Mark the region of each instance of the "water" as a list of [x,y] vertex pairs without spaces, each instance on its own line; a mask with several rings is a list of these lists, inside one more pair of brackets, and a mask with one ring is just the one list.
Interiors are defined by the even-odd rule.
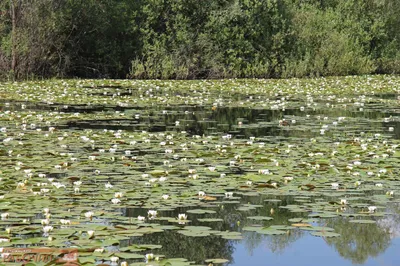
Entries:
[[[12,119],[2,120],[12,131],[11,136],[18,136],[20,123],[37,123],[40,130],[47,131],[51,125],[57,128],[58,137],[67,134],[64,140],[51,142],[41,139],[42,151],[31,143],[26,164],[43,159],[43,164],[34,169],[46,172],[50,178],[71,183],[82,178],[88,185],[82,194],[62,194],[50,199],[70,200],[80,207],[78,216],[89,207],[107,210],[106,218],[99,218],[97,222],[108,225],[130,224],[129,219],[147,215],[148,210],[157,208],[160,219],[148,219],[144,227],[173,225],[177,228],[121,240],[119,244],[108,248],[114,250],[136,244],[152,244],[163,246],[150,252],[170,258],[184,258],[196,264],[204,265],[206,259],[221,258],[229,260],[225,265],[237,266],[248,265],[326,265],[380,265],[385,266],[400,265],[400,258],[397,253],[400,243],[400,208],[397,196],[400,186],[398,179],[399,154],[384,156],[391,147],[381,143],[397,144],[400,137],[399,107],[395,103],[398,93],[366,94],[372,99],[357,105],[359,95],[345,95],[353,100],[345,103],[321,97],[307,105],[302,94],[289,99],[285,107],[273,108],[263,106],[262,93],[248,94],[238,93],[213,95],[191,89],[173,93],[178,99],[204,93],[206,97],[238,101],[230,106],[203,104],[158,104],[119,106],[99,101],[90,104],[34,103],[27,101],[0,101],[0,109],[24,114],[16,127]],[[143,89],[106,85],[82,87],[92,90],[86,95],[103,100],[147,96]],[[109,205],[110,196],[102,190],[104,181],[111,182],[129,195],[123,207]],[[60,143],[65,145],[63,152],[70,152],[77,156],[77,161],[59,171],[52,169],[53,165],[63,163],[54,159],[59,151]],[[151,170],[163,170],[172,181],[151,186],[142,186],[148,180],[140,175]],[[176,150],[169,156],[159,144],[164,139],[155,137],[150,140],[150,134],[173,132],[179,137],[170,146]],[[104,130],[119,130],[137,136],[138,145],[128,146],[128,140],[115,138]],[[210,226],[206,236],[189,236],[181,233],[185,226]],[[97,138],[95,144],[69,141],[69,137],[88,133],[111,137]],[[363,143],[353,140],[365,136],[365,144],[371,139],[371,145],[379,146],[374,153],[362,152],[360,147]],[[271,235],[253,231],[247,228],[280,226],[278,234]],[[47,116],[49,112],[54,112],[50,117],[51,123],[45,124],[40,121],[23,121],[39,114]],[[159,194],[166,190],[175,197],[170,203],[160,204]],[[3,148],[0,154],[6,163],[1,166],[7,169],[19,159],[10,159]],[[242,239],[222,237],[215,232],[238,232]],[[258,169],[269,168],[273,174],[258,180]],[[187,171],[191,168],[199,169],[200,179],[188,178]],[[292,187],[282,181],[287,175],[300,178]],[[207,190],[207,196],[216,198],[209,201],[196,196],[197,190]],[[326,228],[309,232],[306,227],[292,226],[300,223]],[[175,217],[187,213],[191,221],[180,225]],[[338,158],[330,154],[334,142],[345,143],[337,150]],[[28,129],[19,140],[28,141],[30,134],[36,137],[35,129]],[[178,144],[194,142],[195,148],[187,152]],[[331,229],[340,237],[315,236],[311,233],[329,233]],[[331,182],[340,182],[343,187],[337,191],[330,188]],[[376,213],[369,213],[366,208],[376,204],[380,210]],[[211,211],[203,214],[190,213],[194,208]],[[351,221],[367,218],[372,223],[360,224]],[[351,164],[358,159],[361,155],[362,165],[358,168]],[[211,166],[219,167],[215,174],[204,169]],[[236,153],[242,156],[230,166],[230,161]],[[107,152],[113,144],[119,147],[116,153]],[[92,164],[87,159],[88,155],[100,158]],[[254,216],[271,217],[273,220],[255,220]],[[355,187],[353,182],[363,179],[362,188]],[[163,97],[162,90],[154,90],[154,97]],[[387,190],[395,190],[394,197],[386,197]],[[348,199],[350,205],[340,205],[340,199]],[[254,146],[266,143],[266,148],[261,151]],[[278,94],[268,100],[275,101],[281,99],[282,95]],[[220,140],[226,134],[233,135],[231,140]],[[248,99],[258,104],[243,106]],[[389,172],[387,177],[383,172],[378,178],[377,171],[383,170]],[[234,192],[233,197],[225,197],[225,191]],[[217,151],[215,146],[224,146],[225,152]],[[205,163],[193,161],[200,157],[206,159]],[[96,169],[102,169],[99,176],[92,174]],[[378,182],[384,183],[383,190],[376,187]],[[253,180],[253,185],[245,185],[245,180]],[[367,171],[374,171],[374,177],[368,177]],[[254,144],[245,142],[251,138],[255,138]],[[15,188],[8,181],[6,189]],[[274,189],[273,182],[278,182],[279,189]],[[51,120],[58,114],[63,119]],[[18,179],[18,173],[12,172],[13,178]],[[106,149],[103,158],[99,149]],[[128,148],[132,154],[124,156]],[[26,115],[30,111],[35,112],[33,116]],[[184,156],[189,162],[180,161]],[[216,221],[200,221],[208,218]],[[218,177],[223,171],[225,178]],[[290,144],[299,147],[290,149]],[[232,149],[230,142],[236,142]],[[134,259],[130,262],[144,262]]]

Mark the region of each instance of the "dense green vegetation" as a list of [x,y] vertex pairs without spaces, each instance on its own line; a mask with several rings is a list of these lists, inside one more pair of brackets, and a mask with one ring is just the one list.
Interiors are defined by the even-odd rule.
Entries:
[[5,0],[0,2],[0,75],[4,78],[57,77],[174,78],[179,79],[241,77],[293,77],[360,74],[371,73],[400,73],[400,2],[394,0],[189,0]]

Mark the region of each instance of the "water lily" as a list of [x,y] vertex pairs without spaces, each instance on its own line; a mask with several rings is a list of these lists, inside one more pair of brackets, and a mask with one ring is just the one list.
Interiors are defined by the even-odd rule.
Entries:
[[114,256],[110,258],[110,261],[113,263],[117,263],[119,259],[119,257]]
[[112,188],[114,186],[108,182],[108,183],[105,184],[105,188],[108,189]]
[[248,186],[252,185],[252,181],[246,181],[246,185],[248,185]]
[[42,228],[44,233],[46,234],[53,230],[53,227],[51,226],[45,226]]
[[155,210],[149,210],[148,212],[148,216],[151,218],[155,218],[157,215],[157,211]]
[[9,218],[9,213],[1,213],[1,219],[3,220]]
[[124,261],[125,262],[121,262],[120,266],[128,266],[128,262]]
[[138,215],[140,216],[137,217],[138,221],[145,221],[145,217],[143,216]]
[[332,190],[333,189],[338,189],[339,188],[339,184],[337,183],[331,183]]
[[117,198],[113,198],[112,200],[111,198],[111,202],[114,204],[117,204],[121,202],[122,201]]
[[42,219],[41,222],[42,225],[49,225],[50,221],[49,219]]
[[146,260],[149,261],[154,259],[154,254],[153,253],[149,253],[145,255]]
[[355,184],[356,187],[360,186],[362,182],[360,181],[356,181]]
[[89,237],[89,238],[93,238],[95,233],[95,231],[91,230],[89,231],[87,231],[87,233]]
[[378,183],[374,185],[377,187],[383,187],[383,184],[382,183]]
[[196,173],[196,169],[190,169],[188,170],[189,174],[193,174]]
[[178,220],[187,220],[187,215],[185,214],[178,214]]
[[372,213],[376,211],[377,209],[377,207],[375,206],[369,206],[368,209],[369,212]]
[[394,191],[388,191],[386,194],[386,195],[391,196],[395,195],[394,194]]
[[289,181],[293,181],[294,178],[291,176],[287,176],[283,178],[286,183]]
[[208,171],[214,172],[216,168],[217,167],[213,167],[211,166],[207,168],[210,170]]
[[340,202],[341,205],[346,205],[347,204],[347,200],[345,199],[341,199]]
[[71,221],[69,220],[64,219],[60,219],[60,223],[63,225],[70,225],[71,223]]
[[92,211],[89,211],[84,214],[86,218],[92,219],[92,218],[94,214]]
[[96,252],[103,253],[104,252],[104,248],[98,248],[93,251]]
[[116,192],[114,196],[116,198],[122,198],[123,194],[122,192]]
[[225,197],[229,198],[232,197],[233,197],[233,192],[225,192]]
[[161,196],[163,197],[162,198],[165,200],[167,200],[169,197],[170,196],[165,194]]
[[206,195],[204,191],[199,191],[198,194],[199,197],[204,197]]
[[260,174],[268,175],[270,173],[269,169],[261,169],[258,171],[259,173]]
[[44,208],[43,211],[44,215],[45,214],[51,213],[50,212],[49,208]]

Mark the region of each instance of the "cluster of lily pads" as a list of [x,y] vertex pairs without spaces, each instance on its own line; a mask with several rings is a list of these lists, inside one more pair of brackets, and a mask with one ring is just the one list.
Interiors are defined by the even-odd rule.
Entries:
[[[42,81],[0,84],[0,142],[0,231],[0,247],[40,246],[57,248],[78,247],[80,264],[107,263],[125,265],[185,265],[226,263],[229,259],[204,257],[201,261],[192,261],[183,254],[178,259],[162,253],[164,246],[152,243],[139,243],[148,236],[169,232],[188,238],[214,237],[228,241],[239,241],[254,232],[261,235],[286,235],[293,231],[301,230],[319,237],[340,237],[333,227],[324,226],[324,220],[344,218],[359,226],[376,223],[390,214],[386,210],[387,204],[398,202],[400,142],[396,137],[400,79],[388,76],[299,80],[149,81],[77,80]],[[228,113],[236,111],[244,117],[230,117]],[[261,199],[261,203],[251,203],[252,199]],[[292,201],[284,204],[284,198]]]

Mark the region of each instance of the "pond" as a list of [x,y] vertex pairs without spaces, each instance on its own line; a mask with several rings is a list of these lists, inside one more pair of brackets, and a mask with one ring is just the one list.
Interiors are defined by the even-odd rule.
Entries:
[[[77,249],[77,260],[79,265],[248,265],[400,265],[400,259],[396,253],[400,244],[400,154],[399,150],[400,138],[400,78],[395,76],[364,76],[278,80],[200,80],[196,81],[126,80],[61,80],[0,83],[0,248],[4,265],[21,265],[10,253],[21,254],[21,249],[50,247],[54,262],[62,256],[62,249]],[[44,265],[42,261],[35,260],[30,265]]]

